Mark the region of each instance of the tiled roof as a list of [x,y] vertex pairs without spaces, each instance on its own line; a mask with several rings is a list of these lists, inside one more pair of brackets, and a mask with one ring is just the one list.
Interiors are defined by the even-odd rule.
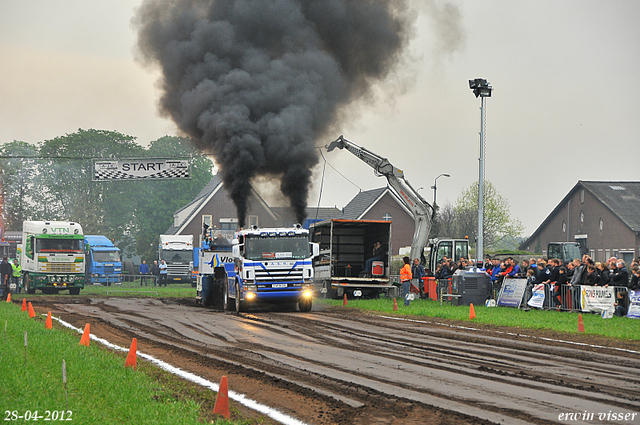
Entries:
[[198,210],[202,203],[205,202],[208,196],[217,189],[220,184],[222,184],[222,178],[217,174],[212,177],[212,178],[196,196],[193,201],[173,213],[175,217],[176,214],[183,215],[185,218],[176,226],[173,225],[166,230],[165,234],[171,235],[176,234],[180,227],[186,222],[192,219],[193,213]]
[[386,187],[364,191],[359,192],[343,209],[343,217],[340,218],[355,220],[360,218],[389,188]]
[[613,182],[591,181],[580,181],[579,183],[615,214],[619,218],[632,230],[637,232],[640,231],[640,182]]

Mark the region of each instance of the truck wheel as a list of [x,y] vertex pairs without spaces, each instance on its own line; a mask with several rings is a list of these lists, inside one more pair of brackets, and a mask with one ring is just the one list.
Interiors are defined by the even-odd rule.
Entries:
[[228,280],[226,280],[224,285],[223,302],[223,307],[225,311],[228,311],[235,310],[235,300],[231,299],[229,296],[229,285]]
[[236,291],[235,307],[236,313],[240,313],[241,311],[241,305],[240,296],[239,283],[236,282],[235,286],[236,290],[235,293]]
[[311,298],[307,300],[299,300],[298,303],[298,308],[300,312],[307,312],[311,311],[312,307],[312,300]]
[[72,295],[79,295],[81,288],[70,288],[69,290],[69,294]]
[[202,299],[202,305],[206,307],[210,307],[214,304],[215,298],[214,293],[214,289],[210,277],[206,276],[202,278],[202,290],[201,294],[202,296],[201,301]]
[[323,285],[326,290],[325,294],[325,298],[328,299],[334,299],[336,296],[335,292],[332,288],[331,281],[325,281]]
[[29,274],[27,273],[26,272],[23,276],[23,287],[25,288],[25,292],[28,294],[34,294],[35,292],[35,288],[31,288],[30,284],[29,283]]

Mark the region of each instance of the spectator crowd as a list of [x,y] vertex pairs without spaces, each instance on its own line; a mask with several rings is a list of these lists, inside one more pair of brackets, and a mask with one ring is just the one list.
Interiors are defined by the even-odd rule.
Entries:
[[[504,278],[527,278],[527,288],[524,304],[531,296],[534,285],[543,284],[553,288],[552,293],[549,294],[557,309],[571,309],[570,305],[578,305],[579,297],[578,290],[579,286],[596,286],[606,287],[613,286],[617,289],[616,293],[615,314],[622,316],[626,315],[628,307],[628,290],[640,290],[640,258],[634,259],[628,269],[624,260],[612,256],[607,262],[595,262],[589,255],[585,255],[580,259],[575,259],[567,264],[556,258],[546,260],[541,258],[528,260],[523,260],[520,264],[511,257],[502,260],[487,258],[481,267],[489,274],[494,290],[494,294],[498,294]],[[473,261],[461,259],[457,262],[445,257],[437,266],[436,270],[432,273],[427,273],[438,279],[450,278],[458,270],[467,270],[474,267]]]

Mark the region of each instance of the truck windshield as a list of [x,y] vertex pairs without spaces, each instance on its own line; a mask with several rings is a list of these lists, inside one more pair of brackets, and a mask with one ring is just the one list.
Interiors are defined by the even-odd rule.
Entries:
[[179,250],[175,251],[169,250],[163,250],[161,259],[163,259],[169,263],[188,263],[193,260],[193,250],[188,250],[181,251]]
[[119,251],[93,251],[93,261],[98,262],[120,262],[120,255]]
[[83,252],[83,240],[79,239],[46,239],[38,238],[36,241],[36,252],[43,253],[79,253]]
[[265,259],[303,259],[309,257],[309,249],[308,236],[302,236],[280,237],[273,237],[247,236],[245,240],[245,257],[248,259],[258,260]]
[[566,262],[581,258],[580,250],[577,244],[566,244],[550,243],[548,246],[548,258],[557,258],[562,260]]

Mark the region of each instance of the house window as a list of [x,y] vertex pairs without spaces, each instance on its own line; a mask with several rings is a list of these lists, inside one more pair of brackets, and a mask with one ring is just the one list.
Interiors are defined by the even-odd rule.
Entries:
[[249,225],[250,227],[254,226],[258,227],[259,226],[258,221],[258,216],[256,215],[249,215],[248,218]]
[[584,190],[581,190],[580,195],[580,202],[583,203],[584,203]]
[[583,224],[584,222],[584,213],[582,210],[580,213],[580,223]]
[[604,219],[600,218],[599,223],[599,228],[602,232],[603,228],[603,220]]
[[210,215],[202,215],[202,227],[204,228],[206,224],[206,226],[211,227],[212,220],[212,216]]
[[238,222],[237,218],[221,218],[220,221],[220,229],[222,230],[226,230],[237,231],[238,229]]
[[562,225],[562,232],[565,233],[566,233],[566,221],[563,220]]
[[391,221],[392,217],[389,213],[385,213],[383,216],[383,220],[387,221]]

